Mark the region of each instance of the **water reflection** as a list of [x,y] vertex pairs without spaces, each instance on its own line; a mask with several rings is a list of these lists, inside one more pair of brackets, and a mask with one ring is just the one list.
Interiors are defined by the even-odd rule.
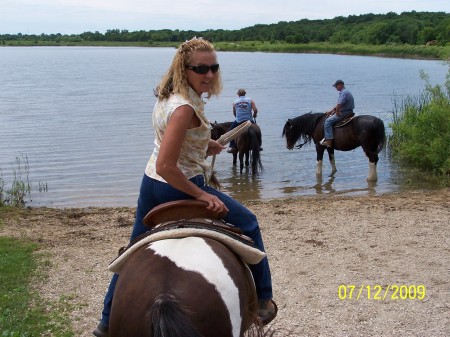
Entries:
[[317,175],[316,178],[317,182],[316,185],[312,186],[316,189],[316,193],[318,194],[322,194],[325,190],[326,193],[330,193],[335,192],[335,188],[333,187],[333,183],[335,179],[335,176],[333,175],[329,177],[325,183],[323,183],[323,180],[322,175]]
[[231,174],[227,177],[223,179],[221,179],[221,183],[224,188],[225,192],[227,192],[234,198],[241,201],[248,200],[253,200],[260,199],[261,197],[262,184],[261,177],[254,177],[248,169],[244,169],[243,173],[241,175],[238,165],[232,165],[230,171]]
[[368,190],[369,194],[376,194],[376,186],[378,185],[377,182],[378,181],[367,181],[368,185]]

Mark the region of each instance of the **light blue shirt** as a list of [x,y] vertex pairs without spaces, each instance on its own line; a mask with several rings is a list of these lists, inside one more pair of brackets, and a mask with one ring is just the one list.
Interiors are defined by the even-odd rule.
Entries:
[[353,96],[350,91],[345,88],[344,88],[340,91],[338,101],[337,103],[341,105],[341,107],[340,111],[343,112],[350,111],[354,110],[355,107],[354,100]]
[[233,102],[236,113],[236,121],[239,123],[250,120],[252,120],[252,106],[251,102],[252,102],[251,98],[248,98],[244,96],[241,96]]

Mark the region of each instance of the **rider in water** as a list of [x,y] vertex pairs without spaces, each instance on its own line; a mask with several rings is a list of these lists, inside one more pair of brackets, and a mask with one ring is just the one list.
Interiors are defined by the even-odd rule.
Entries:
[[[253,99],[246,97],[246,93],[245,89],[239,89],[236,93],[240,97],[233,102],[233,114],[235,117],[235,119],[228,130],[230,131],[239,125],[247,121],[255,122],[254,118],[258,117],[257,116],[258,110],[255,103]],[[232,140],[229,145],[227,152],[230,153],[236,153],[237,151],[236,144],[234,140]],[[258,135],[258,139],[260,146],[262,145],[261,135]],[[262,146],[259,150],[262,151]],[[253,115],[251,114],[253,110]]]
[[325,138],[319,143],[323,146],[332,147],[333,139],[333,126],[338,122],[350,115],[355,107],[354,100],[353,96],[349,90],[345,88],[344,82],[341,80],[337,80],[333,85],[339,93],[339,96],[337,104],[334,108],[326,112],[327,117],[324,124],[324,134]]

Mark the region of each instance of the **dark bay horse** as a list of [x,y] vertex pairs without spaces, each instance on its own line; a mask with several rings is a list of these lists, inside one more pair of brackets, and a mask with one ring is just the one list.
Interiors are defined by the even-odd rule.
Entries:
[[[144,220],[145,224],[152,226],[157,223],[161,224],[150,231],[153,235],[146,235],[128,248],[109,266],[110,270],[120,273],[113,300],[110,321],[110,337],[125,337],[133,336],[148,337],[190,337],[199,336],[230,337],[253,336],[265,336],[258,320],[258,302],[253,278],[247,264],[227,245],[206,234],[187,236],[192,228],[187,225],[189,221],[194,222],[200,219],[210,226],[212,222],[219,221],[218,216],[206,210],[205,205],[196,200],[183,200],[181,208],[173,202],[160,205],[151,211]],[[172,230],[174,236],[149,239],[159,235],[167,236]],[[125,262],[119,260],[124,254],[128,254]],[[196,219],[172,221],[174,219],[190,219],[193,215]],[[162,226],[173,226],[169,228],[157,229]],[[204,232],[205,228],[196,226]]]
[[[260,150],[261,142],[261,128],[255,123],[254,123],[242,134],[235,139],[236,145],[238,152],[233,154],[233,165],[237,165],[237,159],[239,156],[240,172],[242,174],[244,166],[247,167],[251,165],[252,175],[255,176],[261,173],[264,169],[261,160]],[[232,123],[230,122],[218,123],[211,123],[212,128],[211,131],[211,138],[215,140],[219,139],[224,134],[228,131]]]
[[[383,148],[386,140],[384,123],[381,119],[368,115],[361,115],[353,118],[342,126],[334,127],[334,136],[333,147],[327,148],[318,143],[324,138],[324,127],[325,113],[308,113],[292,119],[288,119],[283,129],[282,136],[286,137],[286,145],[288,149],[299,148],[313,141],[316,147],[317,158],[316,175],[322,175],[322,171],[323,155],[326,148],[332,168],[332,176],[336,171],[334,153],[334,149],[342,151],[349,151],[361,146],[369,161],[369,168],[368,181],[374,181],[378,180],[376,166],[379,158],[378,155]],[[296,146],[294,145],[303,139],[303,143]]]

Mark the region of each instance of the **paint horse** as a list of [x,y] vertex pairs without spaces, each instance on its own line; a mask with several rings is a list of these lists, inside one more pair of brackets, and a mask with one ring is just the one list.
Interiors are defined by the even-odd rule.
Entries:
[[257,263],[266,255],[253,246],[251,239],[241,234],[239,229],[220,220],[220,216],[206,209],[205,203],[194,200],[183,200],[163,204],[153,209],[144,219],[144,223],[152,227],[150,231],[137,238],[110,264],[109,270],[120,273],[112,305],[109,333],[111,337],[120,336],[161,337],[193,336],[240,337],[249,329],[253,332],[258,323],[258,302],[254,282],[250,271],[246,263]]
[[[247,130],[247,131],[237,137],[235,141],[237,149],[237,153],[233,153],[233,165],[237,165],[237,157],[239,157],[240,169],[240,174],[242,174],[244,166],[246,167],[251,166],[252,175],[255,176],[264,171],[264,169],[261,161],[260,150],[262,136],[260,127],[254,122]],[[211,123],[211,137],[214,141],[218,139],[229,130],[232,122],[216,123]]]
[[[335,126],[334,131],[333,147],[327,149],[329,158],[332,168],[331,176],[337,171],[335,163],[334,150],[349,151],[361,146],[369,161],[369,168],[368,181],[375,181],[378,179],[376,167],[379,158],[378,154],[384,147],[386,139],[385,132],[385,128],[382,120],[373,116],[367,115],[360,115],[344,121]],[[322,166],[325,147],[319,144],[324,134],[324,122],[326,117],[326,113],[309,113],[288,120],[284,126],[282,136],[286,137],[286,147],[291,150],[295,147],[300,148],[304,145],[313,141],[315,145],[317,157],[316,173],[317,177],[322,175]],[[303,143],[296,146],[294,145],[302,139]]]

